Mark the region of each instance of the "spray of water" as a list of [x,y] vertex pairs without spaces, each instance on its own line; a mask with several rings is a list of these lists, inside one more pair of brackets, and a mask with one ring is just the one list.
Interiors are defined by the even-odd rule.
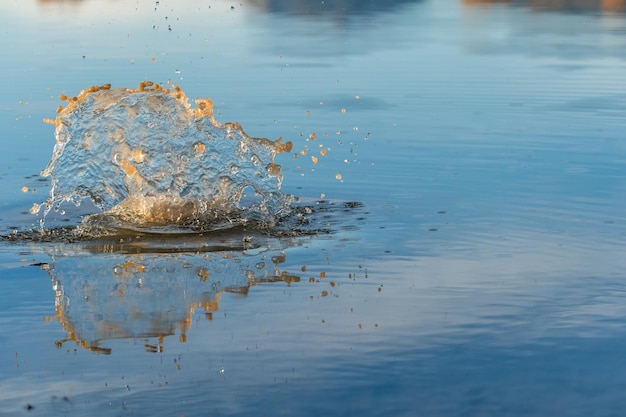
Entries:
[[200,231],[222,229],[240,225],[262,228],[270,227],[290,212],[293,198],[280,192],[282,174],[280,165],[275,163],[275,155],[291,151],[292,143],[247,136],[239,123],[220,123],[214,118],[211,99],[196,99],[194,108],[180,87],[164,88],[151,82],[142,82],[138,87],[113,89],[108,85],[89,87],[75,97],[60,96],[68,105],[59,107],[56,120],[45,120],[55,125],[56,142],[51,159],[41,175],[51,177],[50,197],[44,202],[33,206],[32,213],[43,212],[41,225],[51,211],[62,212],[67,204],[77,207],[87,201],[100,211],[85,217],[82,223],[83,234],[103,229],[130,229],[178,232],[187,230]]

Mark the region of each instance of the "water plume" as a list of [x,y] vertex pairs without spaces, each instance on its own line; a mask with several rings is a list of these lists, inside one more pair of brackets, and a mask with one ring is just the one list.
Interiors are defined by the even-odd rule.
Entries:
[[75,97],[60,96],[68,105],[58,108],[56,120],[45,119],[55,125],[56,142],[51,159],[41,175],[51,178],[50,197],[43,203],[34,205],[31,211],[38,214],[43,209],[42,224],[51,210],[62,214],[66,205],[78,207],[86,200],[100,211],[85,217],[79,228],[85,233],[106,230],[130,229],[151,232],[209,231],[244,225],[256,228],[268,228],[290,213],[293,197],[281,193],[282,169],[275,161],[275,155],[292,150],[291,142],[252,137],[246,134],[239,123],[221,123],[214,119],[212,101],[206,98],[195,100],[196,107],[191,106],[184,92],[177,86],[166,88],[145,80],[136,88],[112,88],[109,84],[87,88]]

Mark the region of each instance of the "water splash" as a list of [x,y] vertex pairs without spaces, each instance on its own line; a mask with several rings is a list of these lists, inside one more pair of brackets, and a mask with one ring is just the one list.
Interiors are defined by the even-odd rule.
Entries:
[[292,143],[247,136],[239,123],[220,123],[214,118],[210,99],[195,99],[196,107],[191,106],[184,92],[177,86],[167,89],[151,82],[142,82],[136,89],[128,88],[111,89],[110,85],[96,86],[84,90],[76,97],[60,96],[69,104],[59,107],[56,120],[45,119],[56,126],[56,142],[51,159],[41,175],[51,177],[50,197],[43,203],[34,205],[31,212],[38,213],[43,209],[42,225],[50,211],[63,212],[67,202],[79,207],[86,199],[101,211],[85,217],[80,227],[85,234],[95,231],[127,229],[158,232],[205,231],[244,225],[263,228],[270,227],[290,212],[292,197],[281,193],[282,170],[274,161],[275,155],[291,151]]

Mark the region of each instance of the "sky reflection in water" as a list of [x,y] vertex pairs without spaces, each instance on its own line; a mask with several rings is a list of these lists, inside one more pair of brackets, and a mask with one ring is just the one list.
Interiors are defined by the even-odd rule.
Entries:
[[[7,63],[2,81],[3,163],[0,231],[3,235],[38,223],[24,211],[47,194],[47,185],[36,176],[48,161],[53,143],[52,130],[39,120],[55,115],[58,93],[74,94],[86,86],[110,82],[115,87],[135,86],[141,79],[180,83],[190,97],[212,97],[219,121],[240,121],[250,135],[292,140],[298,157],[282,154],[283,190],[314,204],[321,196],[338,203],[330,212],[332,233],[286,240],[255,235],[251,247],[244,247],[245,233],[201,237],[200,244],[212,250],[167,253],[172,244],[153,241],[151,250],[137,253],[128,247],[3,242],[0,250],[1,308],[0,415],[59,414],[141,415],[151,413],[206,415],[292,414],[299,415],[618,415],[624,407],[624,287],[625,190],[624,171],[625,25],[622,2],[424,2],[335,2],[323,11],[318,2],[179,3],[25,2],[3,8],[7,40],[0,47]],[[67,341],[57,350],[54,343],[73,336],[87,347],[97,346],[110,355],[100,355]],[[363,207],[345,212],[341,202],[362,201]],[[319,157],[320,144],[329,154]]]

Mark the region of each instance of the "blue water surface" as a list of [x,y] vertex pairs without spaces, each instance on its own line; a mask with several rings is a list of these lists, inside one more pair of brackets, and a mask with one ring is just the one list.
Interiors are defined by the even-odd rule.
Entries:
[[[621,416],[626,405],[626,326],[626,141],[626,17],[622,1],[504,2],[439,0],[405,1],[97,1],[28,1],[0,4],[3,68],[0,104],[0,235],[0,416],[41,415],[78,416],[278,416]],[[247,236],[245,231],[178,240],[158,239],[142,245],[120,241],[67,243],[14,240],[9,237],[40,225],[28,209],[48,198],[49,182],[38,175],[51,157],[55,129],[41,120],[55,117],[59,94],[76,95],[84,88],[105,83],[134,88],[143,80],[179,84],[190,97],[212,97],[218,121],[239,121],[249,135],[294,141],[293,153],[277,156],[284,173],[283,189],[315,208],[322,232],[301,237]]]

